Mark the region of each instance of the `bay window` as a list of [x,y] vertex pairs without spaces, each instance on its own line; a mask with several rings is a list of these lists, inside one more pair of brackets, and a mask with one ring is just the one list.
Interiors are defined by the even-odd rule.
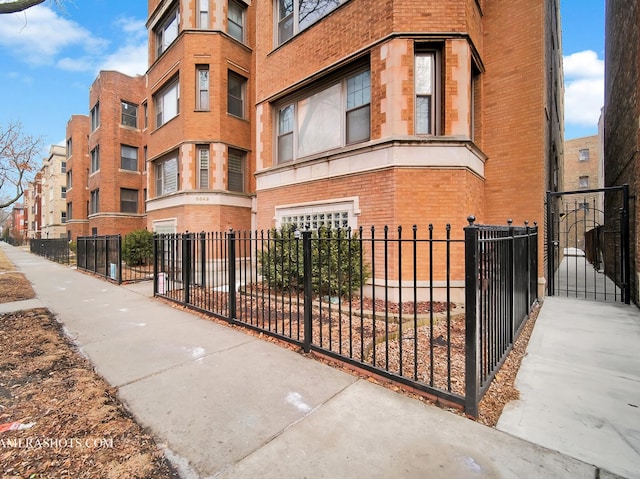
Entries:
[[298,0],[275,0],[277,43],[279,45],[313,24],[323,18],[342,4],[349,0],[326,0],[320,1]]
[[179,29],[179,10],[177,5],[176,5],[170,9],[170,10],[154,29],[156,45],[156,55],[159,57],[173,42],[178,37]]
[[346,145],[369,140],[370,136],[370,71],[366,69],[350,75],[323,89],[277,108],[277,162],[282,163],[306,156],[342,147]]
[[178,170],[178,158],[177,152],[155,162],[155,187],[156,197],[174,192],[178,190],[178,181],[179,177]]
[[160,127],[179,114],[179,80],[175,79],[157,93],[154,96],[154,100],[156,119],[156,128]]

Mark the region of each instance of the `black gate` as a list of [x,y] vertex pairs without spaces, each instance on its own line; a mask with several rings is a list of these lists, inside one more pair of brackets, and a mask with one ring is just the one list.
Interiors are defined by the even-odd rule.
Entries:
[[628,184],[624,186],[559,192],[547,192],[547,243],[546,247],[548,295],[572,297],[600,301],[621,301],[630,304],[629,207],[629,193]]

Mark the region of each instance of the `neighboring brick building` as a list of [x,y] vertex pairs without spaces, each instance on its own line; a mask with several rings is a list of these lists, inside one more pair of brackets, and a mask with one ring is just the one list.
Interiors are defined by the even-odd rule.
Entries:
[[41,238],[41,172],[39,171],[35,175],[33,180],[29,182],[24,192],[25,219],[27,223],[27,239],[34,239]]
[[[84,158],[89,169],[87,182],[89,205],[87,218],[89,233],[102,235],[113,234],[124,234],[146,227],[146,220],[144,210],[146,183],[145,145],[143,141],[144,108],[142,104],[146,94],[144,76],[130,77],[121,73],[112,71],[101,71],[91,88],[89,96],[90,112],[89,119],[88,158]],[[84,219],[82,212],[73,210],[73,217],[79,220]],[[74,162],[74,172],[79,167],[75,162],[80,158],[75,157]],[[76,183],[76,178],[72,178],[72,182]]]
[[[258,23],[256,43],[256,130],[257,226],[262,229],[293,222],[305,228],[321,221],[353,227],[389,226],[433,223],[438,231],[451,222],[453,236],[461,238],[468,214],[475,214],[479,222],[504,224],[509,217],[518,225],[527,220],[544,225],[546,190],[557,190],[562,154],[562,128],[563,118],[559,5],[553,0],[494,2],[467,0],[439,2],[345,0],[318,4],[315,12],[304,10],[309,4],[281,1],[256,3]],[[543,233],[540,237],[540,277],[543,273]]]
[[65,147],[57,145],[51,145],[49,156],[43,160],[43,165],[41,169],[41,238],[67,238],[66,225],[66,152]]
[[[604,142],[605,186],[619,186],[625,184],[630,185],[630,229],[629,236],[631,267],[631,300],[640,305],[640,239],[637,228],[640,212],[637,203],[640,183],[638,163],[640,159],[640,34],[638,27],[640,23],[640,5],[638,1],[607,0],[605,18],[605,77]],[[614,220],[621,205],[619,201],[607,201],[606,208],[606,217]]]
[[[574,191],[598,189],[603,187],[604,181],[601,173],[600,140],[597,135],[580,138],[565,141],[564,152],[563,191]],[[574,247],[584,251],[585,245],[585,233],[604,223],[604,195],[600,193],[586,193],[565,196],[561,210],[563,214],[562,221],[563,226],[562,231],[567,232],[567,237],[560,243],[569,247]]]
[[149,227],[155,231],[172,232],[237,229],[249,229],[251,225],[253,178],[254,84],[252,80],[254,40],[254,2],[238,0],[185,2],[150,0],[148,26],[149,33],[148,108],[149,115],[148,154],[150,175],[147,208]]
[[85,236],[90,233],[88,216],[89,204],[88,178],[90,165],[89,158],[88,141],[90,126],[89,116],[83,115],[73,115],[67,123],[66,134],[66,146],[67,168],[66,174],[67,200],[66,206],[67,210],[67,230],[68,238],[75,241],[78,236]]

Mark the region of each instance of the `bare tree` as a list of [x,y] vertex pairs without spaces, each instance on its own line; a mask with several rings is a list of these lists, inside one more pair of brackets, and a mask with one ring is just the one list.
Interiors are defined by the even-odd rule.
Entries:
[[27,9],[39,4],[44,3],[45,0],[15,0],[11,1],[0,3],[0,14],[16,13]]
[[43,144],[43,138],[24,134],[21,122],[12,122],[4,127],[0,126],[0,209],[5,208],[19,200],[24,191],[24,186],[27,180],[26,175],[37,168],[37,162],[40,157]]

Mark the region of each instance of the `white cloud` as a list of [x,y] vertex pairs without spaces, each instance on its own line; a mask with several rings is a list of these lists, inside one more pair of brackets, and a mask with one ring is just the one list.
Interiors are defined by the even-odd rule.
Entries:
[[102,61],[97,70],[115,70],[126,74],[132,76],[143,74],[146,72],[148,63],[147,60],[148,52],[146,42],[138,45],[127,45],[119,49],[115,52],[109,55]]
[[600,111],[604,101],[604,60],[600,59],[594,51],[588,50],[574,53],[563,58],[563,66],[565,82],[565,123],[583,126],[596,126],[600,115]]
[[78,47],[88,54],[100,54],[108,46],[108,41],[95,37],[86,29],[75,22],[61,17],[49,8],[40,5],[16,14],[2,15],[0,19],[0,46],[10,51],[28,64],[35,65],[46,65],[53,64],[56,56],[68,48]]

